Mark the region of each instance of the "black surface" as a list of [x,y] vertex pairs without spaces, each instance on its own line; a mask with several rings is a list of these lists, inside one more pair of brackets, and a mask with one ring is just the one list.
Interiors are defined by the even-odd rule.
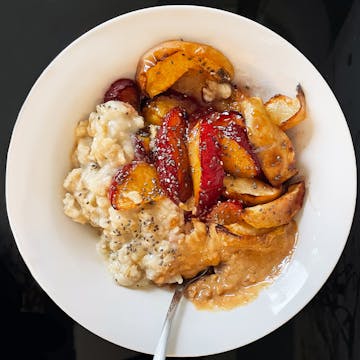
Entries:
[[[309,1],[274,1],[236,0],[181,2],[165,1],[75,0],[14,0],[1,3],[1,97],[2,101],[1,122],[1,186],[4,190],[6,154],[11,133],[18,112],[33,83],[50,61],[65,47],[80,35],[103,21],[132,10],[156,5],[173,4],[197,4],[225,9],[248,17],[274,30],[292,43],[312,61],[326,79],[338,99],[347,119],[358,158],[360,147],[360,126],[359,93],[357,87],[360,82],[360,1]],[[1,199],[0,278],[1,289],[0,300],[0,359],[78,359],[76,360],[146,359],[151,357],[126,351],[95,336],[75,323],[50,300],[33,279],[18,253],[6,216],[5,198],[3,190]],[[221,355],[205,357],[207,359],[229,359],[256,360],[265,358],[290,360],[333,359],[339,360],[360,359],[360,278],[359,209],[357,205],[354,223],[344,252],[332,275],[317,295],[297,316],[280,328],[267,336],[243,348]],[[347,185],[345,179],[334,192]],[[334,204],[334,212],[342,211]]]

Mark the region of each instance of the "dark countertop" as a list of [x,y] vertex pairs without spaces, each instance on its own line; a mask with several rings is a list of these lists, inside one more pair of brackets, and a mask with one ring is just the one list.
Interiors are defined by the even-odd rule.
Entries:
[[[4,190],[6,154],[12,129],[18,112],[30,88],[41,72],[60,51],[79,36],[99,23],[131,10],[157,5],[174,4],[198,4],[225,9],[248,17],[272,29],[296,46],[315,65],[325,78],[334,92],[344,112],[352,135],[357,157],[360,152],[360,113],[358,85],[360,81],[360,0],[327,1],[315,0],[294,1],[274,0],[170,1],[68,0],[15,0],[2,3],[1,39],[2,49],[1,63],[2,73],[1,97],[3,101],[1,128],[1,186]],[[55,305],[35,282],[18,253],[6,216],[5,198],[3,190],[1,199],[0,238],[0,281],[2,288],[0,299],[0,330],[1,334],[0,359],[74,359],[78,360],[147,359],[151,357],[126,350],[102,340],[77,324]],[[358,201],[353,225],[344,253],[328,281],[310,303],[290,321],[269,335],[247,346],[224,354],[206,357],[206,359],[229,359],[256,360],[265,357],[280,360],[339,360],[360,359],[360,218]],[[334,191],[340,191],[347,184],[345,179]],[[341,211],[334,203],[334,212]]]

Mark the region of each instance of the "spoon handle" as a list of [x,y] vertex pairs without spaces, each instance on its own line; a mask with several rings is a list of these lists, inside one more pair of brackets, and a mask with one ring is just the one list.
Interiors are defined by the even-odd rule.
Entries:
[[158,343],[154,355],[153,360],[164,360],[166,357],[166,352],[167,342],[171,327],[172,321],[178,305],[182,297],[183,293],[183,286],[177,286],[173,296],[166,316]]

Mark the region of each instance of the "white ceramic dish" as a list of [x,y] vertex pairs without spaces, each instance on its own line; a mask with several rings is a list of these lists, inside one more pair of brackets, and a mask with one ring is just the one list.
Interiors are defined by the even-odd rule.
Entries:
[[99,336],[124,347],[147,353],[154,351],[171,295],[168,291],[157,289],[141,291],[116,286],[112,281],[95,249],[96,233],[88,227],[75,224],[62,213],[62,182],[70,166],[69,156],[74,140],[73,133],[76,122],[86,117],[101,100],[105,89],[114,80],[120,77],[133,76],[139,56],[152,45],[164,40],[178,38],[208,43],[223,51],[232,61],[236,69],[237,79],[260,88],[265,96],[280,92],[293,95],[298,81],[303,85],[307,98],[309,119],[298,128],[295,134],[299,165],[307,177],[308,196],[299,222],[300,239],[291,263],[272,286],[262,292],[258,299],[246,306],[239,307],[231,311],[213,312],[197,311],[191,303],[185,301],[177,313],[168,352],[178,356],[197,356],[221,352],[245,345],[269,333],[291,318],[315,295],[332,271],[344,247],[352,221],[356,195],[356,165],[351,138],[342,112],[333,94],[319,73],[303,55],[278,35],[258,24],[242,17],[214,9],[186,6],[172,6],[147,9],[127,14],[106,22],[82,36],[63,51],[48,67],[34,85],[21,110],[13,133],[8,156],[6,187],[8,212],[12,229],[20,251],[34,277],[48,294],[65,312],[82,325]]

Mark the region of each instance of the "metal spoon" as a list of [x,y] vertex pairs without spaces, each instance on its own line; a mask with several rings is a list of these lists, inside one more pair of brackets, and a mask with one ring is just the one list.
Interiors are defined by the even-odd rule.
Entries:
[[177,285],[174,293],[165,319],[160,337],[154,354],[153,360],[164,360],[166,357],[166,351],[167,343],[171,327],[172,321],[179,303],[187,286],[209,273],[210,269],[209,267],[194,277],[190,279],[185,280],[182,284]]

